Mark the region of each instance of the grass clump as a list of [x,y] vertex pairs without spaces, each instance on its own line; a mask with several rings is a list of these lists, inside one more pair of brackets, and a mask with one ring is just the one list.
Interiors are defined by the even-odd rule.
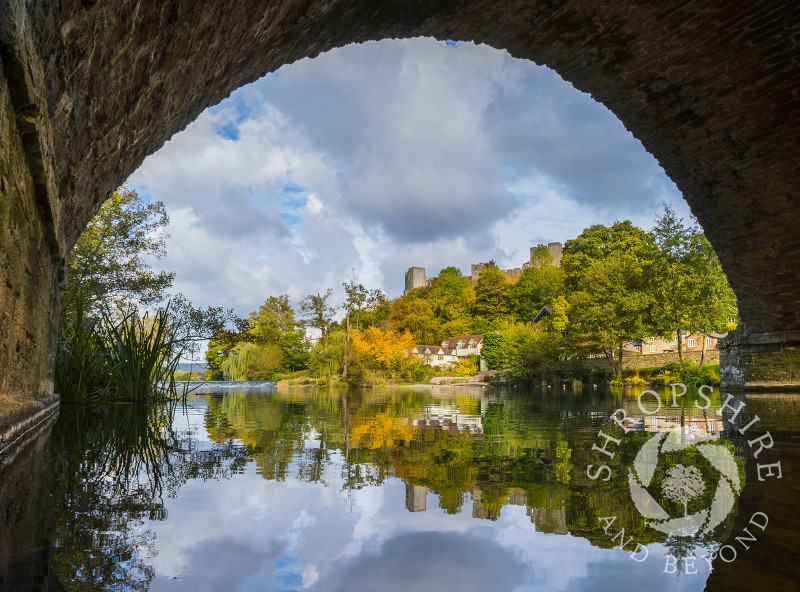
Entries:
[[175,324],[170,318],[168,305],[151,316],[147,313],[140,315],[136,309],[123,314],[117,319],[105,312],[99,317],[88,317],[81,309],[72,321],[63,325],[56,356],[54,388],[68,402],[107,400],[130,401],[140,402],[179,397],[174,376],[183,351],[182,345],[176,338]]

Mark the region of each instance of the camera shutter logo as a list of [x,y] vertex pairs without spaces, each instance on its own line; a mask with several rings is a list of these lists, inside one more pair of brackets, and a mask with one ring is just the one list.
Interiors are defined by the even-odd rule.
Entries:
[[[741,487],[737,465],[730,451],[710,438],[695,438],[689,441],[683,438],[680,429],[657,433],[644,444],[636,456],[633,469],[628,474],[631,497],[639,513],[647,519],[649,526],[669,535],[684,536],[709,533],[726,518],[733,506]],[[709,462],[719,475],[714,496],[709,508],[702,509],[692,514],[687,513],[689,501],[701,495],[705,488],[701,473],[696,467],[679,465],[671,468],[660,484],[662,492],[668,499],[681,502],[684,507],[684,516],[672,517],[658,504],[647,489],[653,485],[655,471],[661,454],[679,451],[692,446]]]

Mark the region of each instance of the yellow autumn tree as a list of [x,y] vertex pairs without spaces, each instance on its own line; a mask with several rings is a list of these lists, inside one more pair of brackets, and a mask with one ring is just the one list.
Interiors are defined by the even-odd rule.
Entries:
[[356,357],[366,366],[385,370],[390,368],[394,363],[405,361],[411,356],[411,350],[415,343],[413,335],[407,331],[400,332],[389,329],[383,329],[376,327],[370,327],[362,331],[353,333],[352,340],[353,351]]

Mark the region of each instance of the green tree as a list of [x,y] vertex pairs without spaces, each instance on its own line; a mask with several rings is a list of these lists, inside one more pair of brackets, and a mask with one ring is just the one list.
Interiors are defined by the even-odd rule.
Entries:
[[270,380],[283,364],[282,350],[276,344],[259,345],[249,342],[239,342],[231,351],[220,366],[226,380]]
[[[564,290],[565,273],[562,269],[552,266],[544,266],[532,265],[523,271],[519,280],[509,288],[509,299],[512,311],[518,320],[524,322],[532,322],[543,306],[551,306],[558,295],[562,294]],[[552,261],[552,256],[547,253]]]
[[391,311],[391,302],[387,294],[379,289],[374,289],[369,292],[366,300],[365,309],[367,318],[366,327],[375,327],[384,328],[388,321]]
[[501,369],[506,367],[508,362],[507,339],[505,332],[496,331],[485,333],[482,347],[481,354],[485,359],[489,369]]
[[664,212],[656,219],[653,231],[656,247],[652,276],[651,292],[655,298],[652,314],[655,329],[660,336],[668,340],[676,335],[679,361],[683,363],[683,334],[688,327],[692,311],[696,306],[695,297],[695,278],[693,268],[691,242],[695,230],[686,226],[671,207],[663,203]]
[[481,270],[475,289],[475,316],[482,317],[491,321],[506,316],[510,313],[509,286],[506,274],[492,261]]
[[562,267],[565,273],[565,281],[567,288],[573,288],[580,280],[585,271],[595,261],[606,258],[614,253],[628,253],[640,259],[652,259],[653,238],[651,234],[635,226],[629,220],[616,222],[611,227],[600,224],[594,225],[586,229],[576,238],[565,243],[562,261]]
[[330,288],[323,294],[311,294],[302,298],[300,302],[300,311],[302,320],[305,325],[319,329],[321,332],[321,341],[324,347],[327,344],[328,331],[337,307],[329,305],[329,301],[334,291]]
[[393,328],[397,331],[408,331],[413,334],[418,344],[434,345],[440,343],[443,339],[441,326],[435,315],[429,302],[421,298],[416,298],[409,294],[404,298],[398,299],[392,304],[391,323]]
[[693,279],[692,283],[693,305],[687,319],[690,333],[697,331],[703,334],[700,367],[702,372],[705,359],[705,337],[710,332],[725,332],[731,328],[729,319],[737,317],[736,298],[723,271],[716,254],[705,236],[699,231],[693,234],[691,241],[692,255],[690,259]]
[[561,369],[560,358],[563,341],[561,334],[554,330],[550,319],[546,319],[533,325],[516,324],[509,327],[505,334],[507,363],[507,375],[514,382],[526,384],[536,384],[559,376]]
[[296,320],[294,311],[290,304],[288,294],[278,296],[270,296],[258,310],[251,313],[248,319],[249,327],[247,332],[248,340],[260,346],[274,345],[278,347],[281,353],[282,362],[287,369],[294,370],[304,368],[308,357],[308,346],[304,330],[301,323]]
[[284,334],[296,331],[299,326],[289,300],[288,294],[277,296],[270,296],[258,310],[251,313],[248,318],[249,326],[248,332],[249,340],[258,344],[277,344]]
[[615,375],[621,378],[623,349],[624,342],[645,336],[653,330],[648,320],[653,301],[642,263],[632,253],[614,252],[605,258],[593,260],[577,279],[577,283],[569,298],[569,338],[575,350],[584,353],[602,352],[606,357]]
[[442,323],[447,323],[460,320],[464,325],[471,320],[471,311],[474,306],[474,290],[467,278],[462,277],[460,269],[453,267],[448,267],[441,270],[438,277],[433,280],[431,285],[424,297],[429,303],[436,318]]
[[349,281],[343,284],[346,294],[346,299],[344,304],[344,308],[346,312],[345,321],[344,357],[343,361],[342,378],[346,379],[348,375],[348,367],[350,355],[350,346],[352,326],[354,319],[357,327],[360,319],[360,314],[361,308],[366,300],[368,293],[365,287],[361,283],[356,283],[357,277],[354,270],[352,270],[352,275]]
[[68,284],[61,294],[62,319],[70,320],[75,317],[79,308],[89,315],[96,315],[100,309],[110,309],[115,302],[126,306],[137,302],[147,305],[160,301],[171,286],[175,276],[174,272],[153,271],[147,258],[161,259],[165,254],[166,227],[169,221],[164,205],[161,201],[144,202],[133,189],[121,187],[103,205],[79,238],[68,257]]

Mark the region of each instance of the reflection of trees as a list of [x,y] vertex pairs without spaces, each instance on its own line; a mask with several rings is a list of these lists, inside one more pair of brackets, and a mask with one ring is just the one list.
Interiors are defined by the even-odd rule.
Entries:
[[53,558],[53,569],[66,588],[75,590],[148,589],[154,573],[144,560],[154,552],[154,533],[143,528],[144,520],[163,520],[167,517],[162,496],[175,494],[180,486],[189,479],[229,477],[245,461],[244,454],[232,446],[218,446],[208,450],[199,449],[190,434],[174,432],[172,425],[177,409],[175,405],[149,406],[130,404],[116,404],[91,408],[62,405],[58,422],[53,429],[53,481],[51,491],[51,517],[57,542]]
[[[384,483],[392,477],[404,480],[423,501],[428,490],[438,495],[441,509],[458,514],[470,500],[474,517],[496,520],[507,506],[523,506],[538,530],[585,537],[595,545],[608,548],[621,545],[611,537],[621,528],[635,543],[665,542],[665,536],[648,527],[627,493],[627,472],[639,447],[651,434],[631,431],[613,459],[605,459],[615,477],[608,482],[590,480],[585,467],[599,461],[592,449],[599,428],[616,430],[599,419],[592,423],[578,413],[584,403],[510,396],[497,403],[468,397],[436,397],[427,392],[398,390],[376,391],[292,391],[269,394],[203,396],[205,427],[212,443],[200,444],[192,434],[172,428],[180,408],[116,405],[90,410],[64,406],[54,431],[55,469],[53,492],[53,520],[60,543],[54,558],[60,579],[76,589],[147,588],[153,575],[144,562],[155,544],[142,521],[166,519],[163,497],[174,495],[187,480],[229,478],[251,461],[263,479],[282,481],[293,479],[324,485],[339,481],[347,491]],[[480,418],[481,431],[447,429],[412,423],[423,416],[427,405]],[[679,463],[696,466],[705,474],[709,465],[691,448],[678,455],[667,456],[656,472],[656,481]],[[702,544],[710,549],[730,530],[731,516],[706,538],[666,541],[677,549]],[[613,534],[604,532],[599,517],[617,516]],[[696,502],[704,505],[713,492],[706,491]]]

